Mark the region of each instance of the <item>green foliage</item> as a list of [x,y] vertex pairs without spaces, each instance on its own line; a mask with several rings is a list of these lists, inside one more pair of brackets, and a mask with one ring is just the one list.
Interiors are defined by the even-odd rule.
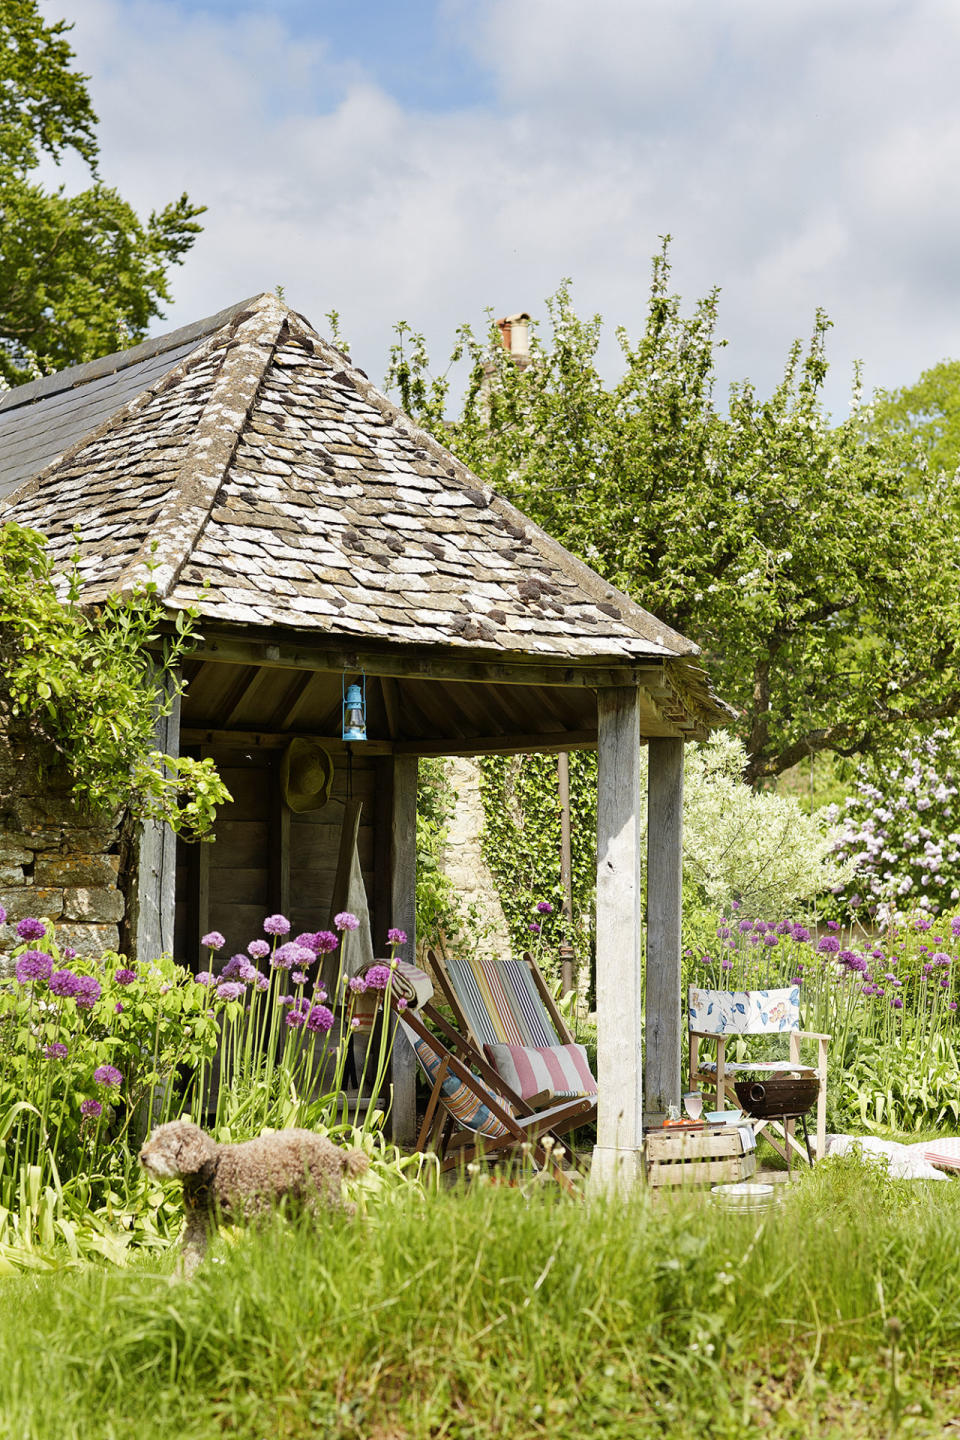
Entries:
[[417,945],[422,957],[428,948],[442,953],[474,951],[487,940],[488,930],[475,904],[464,905],[453,883],[443,869],[443,859],[448,840],[449,824],[457,799],[444,759],[426,757],[420,759],[418,770],[417,835]]
[[[510,757],[489,756],[478,760],[484,809],[483,854],[495,879],[515,952],[534,949],[545,972],[555,980],[559,974],[559,959],[554,947],[564,940],[572,944],[581,962],[590,957],[590,919],[596,880],[596,755],[591,752],[571,752],[569,757],[571,824],[571,868],[573,899],[573,926],[570,935],[565,934],[562,913],[564,898],[560,879],[561,827],[556,755],[526,754]],[[546,924],[534,909],[540,900],[553,905],[553,913],[543,935],[544,944],[535,943],[530,924]]]
[[751,1435],[849,1440],[896,1433],[892,1417],[907,1409],[902,1432],[921,1440],[940,1434],[956,1409],[959,1187],[942,1184],[934,1196],[915,1182],[886,1182],[869,1164],[829,1161],[784,1190],[775,1217],[730,1215],[696,1194],[653,1205],[643,1194],[583,1204],[486,1185],[428,1197],[407,1190],[366,1220],[332,1214],[321,1224],[273,1225],[223,1238],[191,1284],[170,1287],[167,1261],[120,1272],[34,1276],[5,1283],[0,1299],[0,1433],[21,1439],[208,1440],[210,1436],[418,1440],[561,1436],[574,1440],[694,1440],[706,1433],[724,1440]]
[[960,360],[944,360],[922,373],[918,381],[912,385],[878,395],[874,410],[874,422],[879,432],[888,431],[899,434],[919,445],[920,454],[916,468],[918,479],[922,479],[926,473],[942,471],[952,475],[960,461]]
[[[161,302],[170,298],[166,271],[182,261],[200,230],[196,217],[203,212],[184,195],[143,221],[115,190],[102,183],[97,170],[96,120],[83,76],[72,69],[73,53],[65,37],[70,28],[62,21],[46,26],[35,0],[3,0],[0,23],[0,382],[16,385],[32,377],[39,359],[42,369],[56,369],[101,355],[143,337],[152,318],[161,314]],[[93,184],[69,197],[62,186],[50,191],[30,177],[43,156],[58,160],[71,149],[90,166]]]
[[67,767],[77,799],[111,812],[126,806],[137,817],[163,819],[187,839],[200,839],[212,828],[217,806],[230,798],[211,761],[163,755],[154,748],[157,719],[169,712],[178,689],[177,665],[191,647],[196,614],[179,610],[171,634],[165,634],[167,615],[151,582],[125,596],[111,595],[96,609],[82,603],[82,587],[76,563],[64,576],[56,573],[41,534],[8,522],[0,527],[0,703],[14,724],[47,741],[55,757]]
[[373,1165],[362,1187],[366,1201],[379,1203],[407,1181],[431,1182],[435,1172],[430,1156],[403,1157],[381,1132],[386,1113],[373,1102],[382,1094],[396,1027],[393,1020],[377,1024],[362,1066],[358,1091],[370,1101],[356,1125],[348,1118],[344,1076],[355,1018],[363,1007],[373,1019],[389,1011],[390,978],[385,988],[347,987],[341,968],[335,987],[343,989],[342,1024],[336,1032],[322,984],[294,971],[288,1005],[282,1003],[288,975],[274,941],[267,978],[245,961],[245,974],[218,985],[210,973],[195,977],[167,957],[129,967],[124,958],[111,953],[86,961],[60,949],[49,921],[43,935],[15,947],[16,976],[0,984],[0,1270],[61,1265],[96,1256],[123,1265],[136,1250],[165,1248],[179,1229],[181,1209],[178,1187],[160,1186],[141,1173],[135,1154],[146,1129],[180,1114],[190,1115],[225,1142],[251,1138],[270,1128],[303,1127],[365,1149]]
[[960,559],[952,484],[935,476],[917,488],[909,439],[875,428],[871,411],[856,402],[849,418],[833,426],[822,407],[827,319],[818,312],[810,343],[791,347],[782,383],[764,400],[747,381],[732,388],[726,415],[712,400],[718,295],[714,290],[686,316],[671,289],[667,246],[655,259],[646,326],[637,342],[619,330],[624,373],[612,386],[603,382],[595,363],[602,322],[578,318],[565,284],[549,304],[551,343],[533,335],[530,365],[520,369],[501,345],[495,328],[480,338],[461,328],[454,354],[467,357],[472,375],[457,424],[445,424],[446,378],[429,378],[424,342],[400,325],[389,378],[403,404],[489,482],[577,554],[659,616],[701,644],[718,691],[738,709],[751,783],[778,774],[812,753],[880,751],[909,730],[960,709],[957,671],[960,618],[954,578]]

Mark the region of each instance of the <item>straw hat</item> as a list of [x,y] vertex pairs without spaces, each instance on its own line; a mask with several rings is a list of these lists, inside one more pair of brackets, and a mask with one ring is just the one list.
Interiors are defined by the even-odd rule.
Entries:
[[281,783],[286,804],[293,812],[305,812],[323,808],[329,800],[334,770],[330,754],[315,741],[298,737],[291,740],[284,752],[281,763]]

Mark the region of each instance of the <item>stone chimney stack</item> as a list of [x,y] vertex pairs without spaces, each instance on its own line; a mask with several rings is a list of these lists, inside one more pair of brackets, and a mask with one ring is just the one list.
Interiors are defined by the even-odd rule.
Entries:
[[529,324],[532,317],[526,312],[521,312],[500,319],[497,323],[501,333],[503,348],[509,352],[518,366],[523,369],[530,363],[529,344]]

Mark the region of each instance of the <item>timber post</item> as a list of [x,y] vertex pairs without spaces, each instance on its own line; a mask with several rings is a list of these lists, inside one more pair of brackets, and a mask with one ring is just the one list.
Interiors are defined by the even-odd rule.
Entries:
[[[392,758],[393,775],[389,849],[391,916],[388,926],[404,930],[408,940],[399,950],[400,957],[416,962],[416,842],[418,761],[415,755],[401,755]],[[412,1047],[399,1027],[395,1039],[391,1063],[393,1094],[391,1117],[392,1136],[396,1144],[413,1144],[416,1137],[416,1058]],[[385,937],[376,936],[378,942]]]
[[598,1133],[591,1174],[592,1185],[599,1190],[641,1179],[643,1138],[641,998],[642,940],[640,767],[641,759],[639,691],[634,686],[598,690],[598,807],[596,960],[598,1028]]
[[647,918],[645,1009],[647,1018],[643,1084],[647,1110],[663,1115],[671,1105],[679,1106],[681,1098],[681,1064],[683,999],[681,989],[683,739],[651,737],[648,748]]

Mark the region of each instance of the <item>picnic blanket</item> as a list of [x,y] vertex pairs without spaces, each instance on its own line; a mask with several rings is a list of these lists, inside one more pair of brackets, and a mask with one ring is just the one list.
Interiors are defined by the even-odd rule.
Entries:
[[888,1173],[893,1178],[906,1178],[944,1180],[950,1178],[935,1167],[930,1155],[945,1146],[957,1146],[952,1163],[960,1168],[960,1140],[945,1140],[908,1145],[871,1136],[854,1136],[826,1134],[826,1152],[827,1156],[848,1154],[858,1151],[864,1156],[887,1160]]

